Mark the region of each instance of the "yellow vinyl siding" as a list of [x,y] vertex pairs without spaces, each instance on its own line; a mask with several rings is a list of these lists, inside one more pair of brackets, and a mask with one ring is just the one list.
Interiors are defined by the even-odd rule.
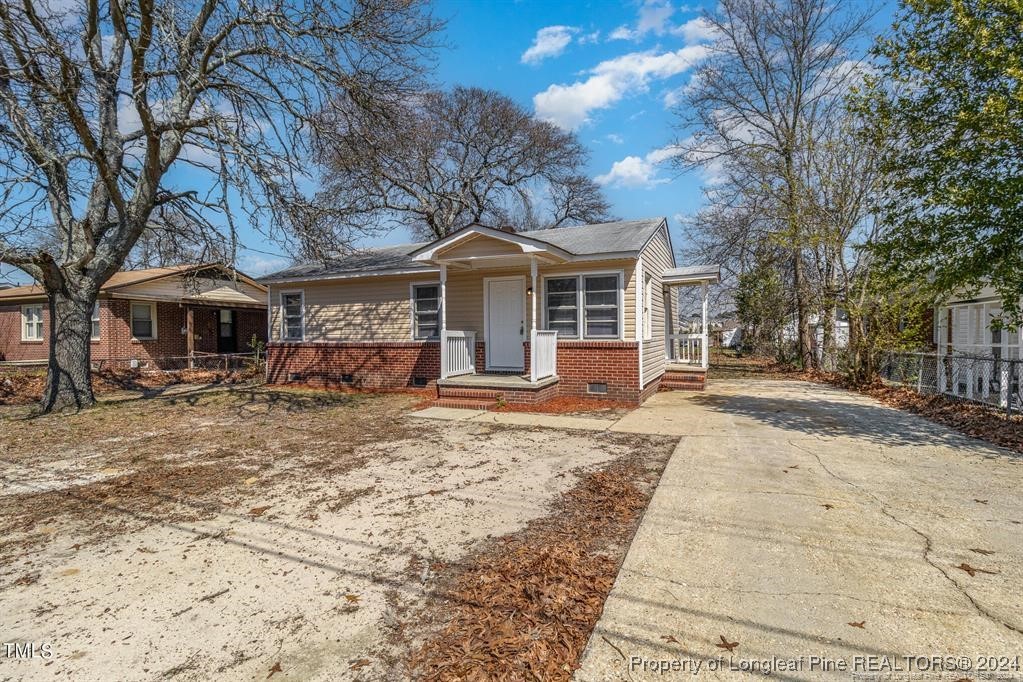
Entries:
[[411,339],[410,311],[410,282],[415,281],[430,281],[431,275],[427,274],[414,280],[409,277],[375,277],[360,279],[272,285],[270,296],[271,340],[280,340],[280,292],[304,291],[305,341],[347,341],[362,342],[385,341],[406,341]]
[[[664,372],[665,364],[665,315],[662,277],[664,270],[674,267],[669,243],[663,227],[650,241],[642,253],[644,279],[649,274],[652,278],[652,300],[651,304],[652,330],[651,338],[643,340],[643,382],[644,386]],[[644,283],[638,283],[642,289]]]
[[485,236],[476,236],[464,241],[453,244],[446,248],[438,251],[438,257],[454,259],[522,255],[522,249],[519,245]]
[[[310,342],[325,341],[371,342],[376,341],[407,341],[412,339],[411,324],[410,284],[439,282],[437,272],[390,277],[374,276],[333,281],[272,284],[270,294],[271,340],[280,340],[280,292],[285,291],[304,291],[305,300],[305,340]],[[531,285],[529,266],[495,268],[469,271],[449,269],[447,279],[447,329],[476,332],[478,341],[484,339],[484,279],[491,277],[523,276],[526,289]],[[623,340],[634,341],[636,299],[635,260],[608,260],[539,267],[537,287],[541,294],[537,301],[537,320],[543,325],[542,277],[593,272],[623,272],[625,282]],[[531,300],[527,296],[524,303],[527,332],[531,321]]]

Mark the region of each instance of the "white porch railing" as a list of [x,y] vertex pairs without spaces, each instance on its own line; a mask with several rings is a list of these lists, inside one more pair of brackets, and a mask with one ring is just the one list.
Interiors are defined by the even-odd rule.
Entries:
[[557,331],[539,330],[534,329],[531,333],[531,352],[530,365],[532,382],[548,377],[556,375],[557,371]]
[[441,341],[441,378],[470,374],[475,374],[475,331],[443,331]]
[[706,346],[706,340],[703,334],[672,334],[667,336],[666,347],[666,359],[672,362],[683,364],[702,365],[704,361],[704,350]]

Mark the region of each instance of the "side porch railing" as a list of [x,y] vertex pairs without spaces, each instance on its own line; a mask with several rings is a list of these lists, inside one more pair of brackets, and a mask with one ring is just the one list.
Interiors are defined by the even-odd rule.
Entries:
[[533,329],[531,335],[530,380],[534,382],[557,374],[557,331]]
[[682,364],[686,364],[706,366],[706,359],[707,339],[703,334],[695,333],[673,334],[667,336],[666,343],[666,359],[671,362]]
[[475,350],[476,344],[474,331],[443,331],[441,341],[441,378],[445,378],[476,373],[475,362]]

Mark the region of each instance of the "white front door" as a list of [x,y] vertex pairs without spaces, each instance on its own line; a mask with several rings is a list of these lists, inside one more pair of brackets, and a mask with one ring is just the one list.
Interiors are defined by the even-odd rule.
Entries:
[[486,279],[486,340],[487,368],[498,370],[522,370],[524,366],[523,343],[525,336],[525,326],[523,284],[523,278]]

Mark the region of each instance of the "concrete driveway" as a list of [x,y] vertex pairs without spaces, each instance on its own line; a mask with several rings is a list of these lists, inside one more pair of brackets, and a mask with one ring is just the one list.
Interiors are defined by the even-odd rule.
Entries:
[[697,672],[700,679],[749,677],[743,669],[770,670],[772,679],[923,679],[1002,679],[1023,679],[1023,566],[1023,459],[856,394],[810,383],[747,380],[712,381],[704,394],[660,393],[618,423],[611,430],[680,435],[681,439],[649,507],[587,649],[577,680],[664,679]]

